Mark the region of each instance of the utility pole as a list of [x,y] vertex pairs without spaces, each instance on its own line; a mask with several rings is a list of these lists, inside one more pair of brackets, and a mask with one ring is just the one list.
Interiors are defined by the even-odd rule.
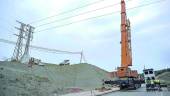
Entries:
[[83,51],[81,51],[80,56],[80,65],[82,63],[83,55]]
[[12,60],[13,61],[19,61],[22,55],[22,51],[23,49],[22,50],[23,44],[23,38],[25,38],[24,34],[26,26],[27,25],[21,22],[17,21],[15,22],[18,22],[20,24],[20,28],[16,27],[14,27],[20,31],[19,34],[20,35],[15,34],[17,37],[18,35],[18,37],[16,45],[13,53]]
[[28,30],[26,34],[26,43],[24,53],[21,58],[21,62],[24,63],[28,63],[29,61],[30,56],[29,55],[29,51],[30,43],[33,39],[33,32],[35,28],[28,24],[27,27]]

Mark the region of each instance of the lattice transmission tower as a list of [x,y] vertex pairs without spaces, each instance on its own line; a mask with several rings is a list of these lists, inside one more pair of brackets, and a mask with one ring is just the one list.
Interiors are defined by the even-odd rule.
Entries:
[[25,62],[29,61],[30,57],[29,56],[29,52],[30,42],[32,41],[33,37],[33,32],[35,28],[29,25],[30,24],[25,24],[21,22],[17,21],[20,25],[20,28],[16,27],[15,28],[19,30],[19,35],[15,34],[17,36],[18,36],[17,42],[13,53],[12,60],[13,61],[17,61],[25,63]]
[[30,58],[29,51],[30,43],[33,39],[33,32],[35,28],[29,25],[27,25],[28,31],[26,33],[26,43],[24,52],[21,58],[21,62],[24,63],[28,63]]
[[13,61],[19,61],[22,56],[23,50],[23,41],[25,37],[25,29],[27,25],[21,22],[17,21],[20,25],[20,28],[16,27],[15,28],[19,30],[19,34],[18,35],[16,34],[14,35],[18,36],[17,42],[13,53],[12,60]]

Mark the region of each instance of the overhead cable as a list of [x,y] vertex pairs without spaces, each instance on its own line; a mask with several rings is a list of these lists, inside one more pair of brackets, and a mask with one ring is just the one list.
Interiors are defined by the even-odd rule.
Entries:
[[55,15],[50,16],[37,20],[31,22],[28,24],[31,24],[43,21],[54,17],[68,13],[69,13],[82,8],[93,5],[97,3],[99,3],[103,1],[106,1],[104,0],[97,0],[99,1],[92,2],[79,7],[77,7],[73,9],[65,11]]
[[[84,19],[76,21],[69,23],[64,24],[51,27],[44,29],[36,31],[37,32],[39,32],[53,29],[66,26],[76,23],[77,23],[88,20],[97,18],[105,16],[111,15],[115,13],[119,13],[121,11],[114,11],[116,12],[112,12],[101,15],[96,16]],[[127,8],[127,11],[130,10],[138,8],[147,6],[152,5],[158,3],[160,3],[167,0],[159,0],[157,1],[152,2],[145,4],[141,4],[141,5],[130,8]]]
[[96,9],[85,12],[71,16],[66,17],[61,19],[55,20],[51,22],[45,23],[34,27],[39,27],[53,23],[54,23],[65,20],[75,17],[86,14],[94,12],[100,10],[105,9],[110,7],[114,7],[114,6],[119,4],[118,2],[117,4],[113,4],[106,6]]
[[[73,52],[60,50],[47,48],[42,47],[38,46],[31,45],[30,47],[34,49],[38,49],[44,51],[53,52],[54,54],[54,52],[58,54],[80,54],[82,52]],[[11,44],[16,44],[16,42],[8,40],[2,39],[0,37],[0,42]],[[24,43],[23,45],[25,45]]]

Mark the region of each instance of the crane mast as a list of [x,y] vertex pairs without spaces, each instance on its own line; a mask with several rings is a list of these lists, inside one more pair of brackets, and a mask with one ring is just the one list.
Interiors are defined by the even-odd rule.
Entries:
[[132,65],[131,63],[133,62],[130,62],[132,58],[130,52],[131,54],[131,46],[130,42],[131,42],[130,32],[129,28],[130,30],[130,22],[127,18],[126,14],[125,1],[123,0],[121,0],[121,67],[127,67]]
[[132,71],[129,67],[130,66],[132,66],[132,56],[131,41],[131,32],[130,25],[130,21],[131,20],[127,19],[126,12],[125,1],[123,0],[121,0],[121,43],[120,41],[121,45],[121,67],[118,67],[118,72],[117,70],[118,77],[129,77],[131,76],[136,77],[137,75],[137,71],[135,70]]

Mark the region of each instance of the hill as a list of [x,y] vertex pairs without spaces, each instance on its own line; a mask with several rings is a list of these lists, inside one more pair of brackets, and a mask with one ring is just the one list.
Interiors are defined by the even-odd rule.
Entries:
[[168,69],[164,69],[155,71],[155,75],[157,76],[165,72],[170,72],[170,68],[166,68]]
[[43,66],[36,65],[32,67],[32,68],[25,64],[23,64],[16,62],[12,62],[0,61],[0,92],[2,95],[9,96],[50,96],[55,93],[62,94],[70,92],[78,91],[83,90],[88,90],[103,86],[102,85],[102,80],[105,79],[112,79],[108,76],[108,72],[93,65],[89,64],[78,64],[61,66],[52,64],[46,64]]
[[164,83],[170,85],[170,72],[165,72],[157,76],[158,79],[162,81],[162,83]]
[[164,69],[156,71],[155,72],[157,80],[158,79],[163,83],[170,85],[170,68],[166,69]]

